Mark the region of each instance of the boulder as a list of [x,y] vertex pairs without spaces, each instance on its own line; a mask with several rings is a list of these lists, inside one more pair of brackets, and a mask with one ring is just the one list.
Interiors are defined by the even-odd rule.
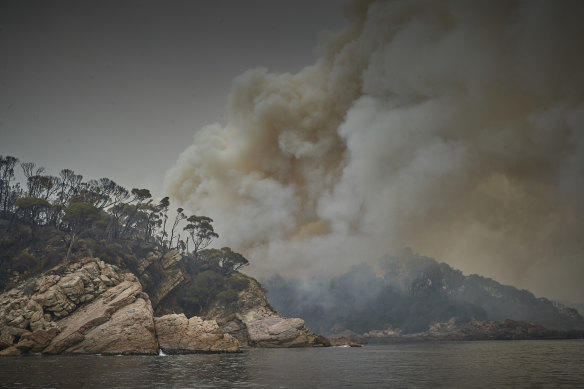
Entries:
[[45,311],[49,312],[57,318],[64,317],[76,309],[75,303],[70,300],[60,287],[59,285],[53,285],[45,293],[34,295],[33,300],[42,306]]
[[321,340],[319,336],[312,333],[306,328],[303,320],[298,318],[284,318],[278,315],[273,315],[254,320],[246,323],[248,331],[250,345],[257,347],[308,347],[318,345]]
[[61,331],[42,352],[50,354],[65,353],[135,354],[157,354],[158,347],[155,335],[152,309],[148,296],[143,293],[139,281],[132,275],[127,273],[126,280],[109,289],[89,304],[83,306],[73,313],[57,322],[58,327]]
[[79,303],[80,299],[85,293],[84,283],[82,279],[79,275],[70,275],[60,279],[58,284],[61,290],[67,297],[71,301],[75,304]]
[[240,352],[239,341],[230,335],[225,333],[220,329],[215,320],[205,320],[196,316],[187,319],[184,314],[172,314],[155,318],[155,327],[160,349],[167,353],[191,353],[214,352]]
[[44,348],[48,346],[51,341],[59,332],[58,328],[53,327],[47,330],[43,329],[39,329],[32,332],[23,335],[20,340],[16,346],[16,348],[22,352],[41,352]]

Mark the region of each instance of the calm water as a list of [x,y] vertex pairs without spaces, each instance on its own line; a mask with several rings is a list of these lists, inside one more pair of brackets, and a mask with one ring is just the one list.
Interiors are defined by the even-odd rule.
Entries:
[[453,342],[395,345],[372,345],[358,348],[292,349],[256,349],[237,354],[164,356],[34,356],[11,358],[0,358],[0,386],[14,388],[160,388],[418,388],[491,388],[495,387],[538,388],[584,387],[584,340],[566,341],[525,341]]

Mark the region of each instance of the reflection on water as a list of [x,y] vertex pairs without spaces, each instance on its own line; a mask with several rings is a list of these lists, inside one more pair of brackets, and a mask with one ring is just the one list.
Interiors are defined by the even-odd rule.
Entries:
[[156,356],[35,356],[0,358],[0,387],[91,388],[151,388],[155,387],[178,388],[300,388],[323,387],[346,388],[408,388],[465,387],[486,388],[499,387],[532,388],[584,387],[584,341],[534,341],[450,342],[369,346],[358,348],[288,349],[255,349],[239,354]]

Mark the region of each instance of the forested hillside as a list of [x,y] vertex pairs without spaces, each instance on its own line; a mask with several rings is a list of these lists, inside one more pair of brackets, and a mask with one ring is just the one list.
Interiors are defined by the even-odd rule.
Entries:
[[413,333],[427,330],[433,322],[446,322],[453,317],[464,322],[472,319],[500,321],[510,319],[537,323],[548,328],[563,330],[584,328],[584,319],[576,310],[545,298],[536,298],[531,292],[503,285],[491,279],[475,275],[464,276],[462,272],[436,260],[414,254],[411,250],[405,250],[398,256],[388,256],[380,260],[377,274],[371,266],[365,264],[354,266],[349,272],[337,277],[316,277],[308,279],[288,279],[277,275],[263,282],[268,292],[268,296],[274,307],[284,314],[302,316],[311,329],[326,334],[333,334],[348,330],[361,334],[374,330],[391,330]]

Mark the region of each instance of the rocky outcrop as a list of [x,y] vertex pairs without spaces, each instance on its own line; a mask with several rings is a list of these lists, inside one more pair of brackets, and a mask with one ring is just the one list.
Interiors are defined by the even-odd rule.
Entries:
[[13,355],[25,352],[65,353],[105,353],[126,354],[130,353],[149,354],[156,353],[158,349],[154,331],[152,307],[147,295],[142,292],[141,286],[136,277],[102,261],[94,258],[88,258],[67,268],[60,267],[52,272],[26,282],[0,296],[0,355]]
[[342,336],[340,337],[330,337],[329,340],[331,344],[331,346],[340,347],[361,347],[362,343],[354,340],[349,337]]
[[164,297],[165,297],[185,280],[186,276],[180,268],[172,268],[163,273],[163,278],[157,283],[156,287],[149,291],[149,295],[151,296],[152,302],[154,306],[157,306]]
[[136,274],[145,288],[150,298],[153,308],[156,310],[160,302],[177,287],[190,279],[189,274],[184,270],[183,256],[176,250],[172,250],[164,254],[157,251],[148,252],[146,256],[138,264]]
[[249,345],[257,347],[305,347],[317,345],[323,345],[318,336],[313,334],[306,328],[303,320],[298,318],[284,318],[278,315],[271,315],[246,322],[249,339]]
[[315,347],[330,346],[328,339],[309,331],[302,319],[296,318],[285,318],[271,307],[259,283],[249,277],[249,287],[240,292],[235,306],[228,307],[216,306],[207,314],[207,318],[216,318],[221,328],[238,340],[242,347]]
[[447,322],[433,323],[426,331],[410,334],[403,334],[398,330],[370,331],[364,335],[370,343],[377,343],[419,341],[476,340],[522,340],[555,339],[584,338],[584,331],[578,330],[567,331],[551,330],[536,324],[522,321],[506,320],[501,322],[488,320],[482,321],[472,319],[468,321],[462,321],[452,318]]
[[158,348],[154,328],[153,313],[151,305],[147,295],[142,292],[140,284],[133,275],[128,274],[123,282],[109,289],[92,302],[82,307],[69,316],[57,322],[58,327],[61,331],[42,352],[50,354],[65,353],[137,354],[157,354]]
[[173,314],[155,318],[155,327],[160,349],[167,354],[186,353],[217,352],[240,352],[239,341],[230,335],[225,333],[220,329],[215,320],[204,320],[196,316],[189,319],[183,314]]
[[327,334],[327,338],[328,338],[332,346],[342,346],[359,347],[364,344],[368,344],[367,343],[366,339],[361,335],[349,330],[338,330],[333,333]]
[[[187,318],[184,314],[170,314],[154,318],[153,307],[188,278],[179,253],[172,251],[163,255],[152,251],[138,266],[143,273],[135,275],[95,258],[88,258],[68,266],[60,266],[38,277],[23,282],[17,287],[0,295],[0,355],[16,355],[29,352],[51,354],[69,353],[92,354],[156,354],[160,348],[167,353],[238,352],[241,347],[298,347],[329,346],[328,340],[309,331],[302,319],[281,317],[269,304],[263,290],[256,280],[249,278],[249,287],[240,292],[237,301],[225,305],[218,302],[204,318],[196,317]],[[148,284],[148,293],[142,289],[143,282]]]

